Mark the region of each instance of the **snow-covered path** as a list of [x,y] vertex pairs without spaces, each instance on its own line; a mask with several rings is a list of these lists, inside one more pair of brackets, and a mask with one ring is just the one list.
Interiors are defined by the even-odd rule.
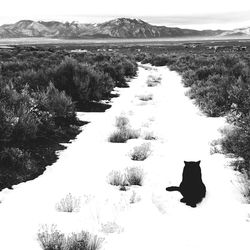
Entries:
[[[61,152],[58,161],[47,169],[43,175],[34,180],[15,186],[13,190],[3,190],[0,195],[0,250],[37,250],[42,249],[36,239],[38,230],[41,224],[56,224],[61,231],[67,233],[85,230],[98,234],[105,239],[102,246],[102,250],[179,249],[192,250],[215,249],[250,249],[248,235],[250,228],[250,222],[247,222],[247,213],[250,209],[243,201],[239,191],[239,186],[236,174],[226,167],[227,159],[222,155],[218,154],[210,155],[210,142],[220,136],[218,129],[225,124],[224,118],[208,118],[202,115],[199,111],[185,95],[185,90],[181,84],[181,78],[177,73],[169,71],[166,67],[152,67],[147,70],[139,66],[138,78],[131,80],[130,88],[119,89],[120,97],[113,99],[112,108],[103,113],[83,113],[79,115],[82,119],[92,121],[83,128],[83,132],[79,134],[77,138],[66,150]],[[179,193],[164,191],[167,186],[180,184],[184,161],[190,161],[201,160],[203,180],[207,188],[207,197],[194,209],[178,201],[181,197]],[[147,131],[153,131],[158,140],[150,141],[152,153],[144,162],[135,162],[130,159],[129,153],[135,145],[139,145],[145,141],[141,138],[118,144],[108,142],[108,137],[115,129],[115,118],[122,113],[128,117],[133,128],[140,129],[142,135]],[[132,187],[126,192],[120,191],[115,187],[108,184],[107,177],[112,170],[123,169],[133,166],[140,166],[146,172],[143,187]],[[55,211],[55,204],[69,192],[73,195],[81,198],[81,208],[79,212],[73,213],[64,213]],[[155,87],[147,87],[146,80],[150,74],[162,76],[161,84]],[[147,102],[138,100],[140,94],[152,94],[154,99]],[[135,197],[135,203],[130,202],[132,197]]]

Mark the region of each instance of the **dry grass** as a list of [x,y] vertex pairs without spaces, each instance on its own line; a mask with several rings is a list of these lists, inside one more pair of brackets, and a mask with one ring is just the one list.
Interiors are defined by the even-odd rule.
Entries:
[[130,186],[131,185],[135,185],[142,186],[144,177],[144,173],[142,169],[138,167],[130,167],[132,168],[127,168],[126,171],[126,179]]
[[55,225],[53,225],[50,227],[47,225],[43,225],[40,229],[38,233],[38,240],[43,250],[59,250],[63,249],[63,245],[65,240],[64,235],[58,230],[57,229]]
[[131,129],[129,124],[129,120],[126,116],[122,115],[120,115],[120,116],[116,118],[116,126],[118,129],[112,133],[111,134],[108,139],[109,142],[116,143],[123,143],[127,142],[127,140],[131,139],[135,139],[139,137],[140,136],[140,132],[137,130]]
[[127,191],[127,187],[133,185],[137,185],[141,186],[143,182],[144,177],[144,173],[142,169],[138,167],[130,167],[132,168],[128,168],[123,172],[114,170],[109,174],[108,179],[108,183],[115,186],[119,186],[120,187],[120,191]]
[[149,75],[147,81],[147,83],[146,81],[148,87],[154,87],[161,83],[161,77],[159,76]]
[[152,131],[146,131],[143,136],[143,139],[146,140],[156,140],[157,138]]
[[153,99],[153,95],[151,94],[143,94],[145,95],[140,95],[138,96],[139,100],[144,101],[149,101]]
[[49,228],[47,225],[43,225],[38,234],[38,239],[43,250],[96,250],[100,249],[103,239],[102,239],[97,236],[84,231],[82,231],[79,233],[73,233],[70,235],[66,237],[64,234],[57,230],[55,225],[53,225]]
[[114,170],[109,174],[108,179],[109,184],[116,186],[120,186],[123,187],[128,185],[126,178],[126,176],[122,173],[120,171]]
[[126,116],[120,115],[122,116],[116,117],[116,122],[115,124],[117,128],[122,129],[128,126],[129,124],[129,120]]
[[61,199],[56,205],[56,210],[59,212],[78,212],[80,209],[80,198],[77,198],[71,195],[73,194],[70,193],[68,194],[67,194],[65,198]]
[[123,128],[115,131],[109,136],[108,141],[114,143],[124,143],[128,141],[130,139],[135,139],[139,137],[140,135],[139,131],[128,128]]
[[63,248],[63,250],[96,250],[100,249],[103,239],[100,238],[95,235],[91,235],[90,233],[83,231],[79,232],[81,233],[73,233],[69,236],[66,239]]
[[143,143],[142,145],[134,147],[134,148],[130,155],[131,159],[137,161],[144,161],[149,156],[151,152],[150,145],[149,143]]
[[124,229],[115,222],[108,222],[106,223],[101,225],[102,227],[101,231],[107,234],[112,233],[120,233],[124,231]]

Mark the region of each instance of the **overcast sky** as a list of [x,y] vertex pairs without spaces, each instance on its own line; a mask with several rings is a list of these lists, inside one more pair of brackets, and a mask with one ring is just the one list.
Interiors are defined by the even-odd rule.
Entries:
[[0,24],[7,23],[12,23],[22,19],[43,20],[75,21],[84,22],[100,22],[118,17],[131,17],[140,18],[153,24],[191,28],[203,29],[210,28],[214,29],[219,28],[223,29],[250,26],[250,0],[244,0],[231,1],[225,0],[209,0],[205,1],[199,0],[155,0],[151,1],[143,0],[128,0],[124,1],[114,0],[60,0],[1,0],[0,9]]

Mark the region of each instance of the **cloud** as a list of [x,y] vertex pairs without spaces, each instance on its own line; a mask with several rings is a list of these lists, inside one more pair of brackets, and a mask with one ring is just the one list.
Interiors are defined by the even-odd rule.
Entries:
[[217,13],[209,13],[201,15],[197,14],[198,15],[188,15],[154,16],[148,16],[140,17],[144,20],[152,24],[158,25],[162,25],[174,27],[174,26],[179,27],[195,28],[202,29],[215,29],[219,28],[226,29],[236,28],[242,26],[242,25],[246,26],[250,26],[250,11],[237,11],[239,12]]

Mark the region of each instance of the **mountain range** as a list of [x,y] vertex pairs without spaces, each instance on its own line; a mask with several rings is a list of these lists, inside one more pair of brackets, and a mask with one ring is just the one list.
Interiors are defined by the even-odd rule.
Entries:
[[75,39],[80,38],[82,39],[87,38],[160,38],[183,37],[200,37],[223,36],[250,35],[250,28],[246,28],[231,30],[202,30],[202,31],[191,29],[185,29],[152,25],[140,19],[122,18],[118,18],[113,20],[101,23],[93,24],[83,24],[76,22],[64,22],[66,23],[55,21],[42,21],[22,20],[13,24],[5,24],[0,27],[0,38],[13,38],[36,37],[59,38]]

